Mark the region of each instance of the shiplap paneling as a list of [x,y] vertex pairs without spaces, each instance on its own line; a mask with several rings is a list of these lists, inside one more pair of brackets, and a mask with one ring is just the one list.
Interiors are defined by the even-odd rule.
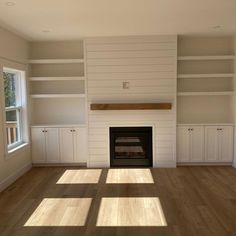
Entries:
[[[92,38],[86,40],[86,58],[88,85],[88,99],[89,103],[110,102],[160,102],[164,101],[173,103],[173,110],[164,111],[89,111],[88,117],[89,127],[89,158],[88,165],[91,167],[109,167],[109,127],[122,126],[153,126],[153,141],[154,153],[153,162],[155,167],[162,166],[175,166],[176,162],[175,152],[176,142],[176,89],[177,75],[176,71],[177,53],[177,36],[141,36],[139,37],[122,37],[100,38]],[[123,82],[129,82],[130,86],[129,89],[123,89]]]

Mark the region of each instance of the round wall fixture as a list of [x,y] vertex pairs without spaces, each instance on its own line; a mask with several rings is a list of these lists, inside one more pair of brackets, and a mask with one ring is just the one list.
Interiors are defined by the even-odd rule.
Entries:
[[10,7],[11,6],[15,6],[17,4],[15,2],[9,1],[5,3],[5,5]]

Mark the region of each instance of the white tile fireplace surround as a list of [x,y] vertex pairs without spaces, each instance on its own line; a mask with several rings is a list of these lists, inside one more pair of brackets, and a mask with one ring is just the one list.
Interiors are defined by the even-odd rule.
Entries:
[[[90,39],[86,40],[86,46],[88,89],[88,99],[89,105],[92,103],[137,103],[172,102],[172,110],[140,110],[92,111],[88,108],[89,146],[89,154],[88,167],[110,167],[109,132],[109,128],[122,126],[126,127],[149,126],[153,127],[153,167],[176,167],[176,91],[177,75],[176,71],[177,51],[177,36],[143,36],[141,37],[132,37],[98,38]],[[128,88],[123,86],[123,82],[128,82]]]

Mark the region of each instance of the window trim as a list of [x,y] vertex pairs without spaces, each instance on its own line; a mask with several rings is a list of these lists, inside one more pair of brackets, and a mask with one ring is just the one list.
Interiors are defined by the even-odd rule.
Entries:
[[[0,73],[2,73],[2,79],[1,83],[3,86],[4,82],[3,77],[3,73],[4,71],[14,73],[19,73],[20,78],[19,79],[19,90],[21,94],[20,99],[21,106],[17,106],[19,105],[18,103],[16,107],[10,107],[6,109],[5,106],[5,96],[4,89],[0,89],[2,100],[1,104],[2,108],[2,121],[3,137],[4,141],[5,159],[7,159],[13,156],[22,149],[26,148],[29,144],[29,135],[28,112],[28,95],[27,72],[28,68],[27,65],[21,64],[16,63],[4,60],[0,60],[1,67],[0,69]],[[21,141],[16,143],[8,148],[7,140],[6,127],[6,110],[12,110],[19,109],[20,107],[21,113],[20,111],[21,115],[20,117],[21,121]],[[4,88],[4,86],[0,87]]]

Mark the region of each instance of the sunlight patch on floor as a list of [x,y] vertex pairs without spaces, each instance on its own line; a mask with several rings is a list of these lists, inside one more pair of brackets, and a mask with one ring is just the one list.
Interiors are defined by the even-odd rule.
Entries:
[[151,226],[155,227],[156,226],[167,226],[167,224],[162,208],[159,198],[154,197],[154,198],[145,197],[135,198],[129,198],[102,198],[96,225],[104,227],[122,227],[143,226],[147,226],[145,227]]
[[106,182],[108,184],[146,184],[144,183],[151,184],[149,183],[153,184],[154,182],[150,169],[109,169]]
[[102,170],[100,169],[87,169],[83,170],[79,169],[81,170],[66,170],[64,173],[57,182],[57,184],[95,184],[99,182],[100,177]]
[[29,227],[35,226],[39,227],[40,226],[83,226],[85,225],[92,200],[92,198],[45,198],[43,200],[24,225],[25,226],[31,226]]

